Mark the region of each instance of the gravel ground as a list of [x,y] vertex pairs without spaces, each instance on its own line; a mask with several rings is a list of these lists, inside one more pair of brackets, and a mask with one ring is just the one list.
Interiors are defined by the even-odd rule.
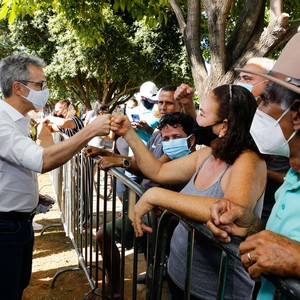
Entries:
[[[37,214],[34,220],[44,226],[49,226],[42,234],[39,232],[35,232],[35,240],[32,277],[29,287],[24,291],[23,300],[50,300],[54,299],[69,300],[74,300],[83,299],[83,294],[91,290],[87,278],[82,270],[64,272],[58,276],[55,282],[54,287],[50,287],[53,278],[58,271],[78,267],[78,262],[76,253],[70,240],[65,234],[60,218],[60,213],[56,204],[52,208],[47,214]],[[39,176],[40,193],[49,195],[54,197],[50,177],[47,173]],[[125,300],[131,300],[131,276],[129,273],[125,282]],[[145,285],[138,285],[138,294],[137,299],[145,299]],[[141,274],[145,269],[145,267],[143,255],[140,256]],[[162,299],[168,299],[167,289],[165,287]],[[126,265],[131,263],[132,255],[128,255]],[[57,226],[50,226],[51,225],[59,225]]]

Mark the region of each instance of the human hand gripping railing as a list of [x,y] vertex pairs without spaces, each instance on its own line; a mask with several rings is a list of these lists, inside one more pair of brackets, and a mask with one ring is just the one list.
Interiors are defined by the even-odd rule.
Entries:
[[[193,237],[195,231],[218,245],[222,251],[222,258],[221,260],[217,294],[216,299],[223,299],[226,282],[226,272],[228,255],[240,259],[239,245],[242,239],[234,236],[231,243],[227,244],[222,243],[214,237],[210,230],[204,224],[193,221],[167,211],[165,211],[161,217],[158,225],[155,252],[155,260],[153,272],[153,284],[149,288],[149,292],[147,295],[147,299],[161,299],[163,277],[168,231],[171,220],[174,216],[183,221],[191,228],[191,233],[189,236],[188,248],[193,247]],[[263,275],[276,286],[276,291],[272,300],[291,299],[300,299],[300,281],[296,278],[287,278],[269,275]],[[190,273],[192,258],[191,254],[187,259],[187,272],[185,286],[185,294],[184,299],[189,299]]]
[[[123,221],[124,223],[124,215],[130,217],[128,209],[129,203],[131,200],[135,202],[143,195],[144,189],[139,185],[130,179],[116,168],[112,167],[106,172],[111,174],[113,178],[119,180],[126,186],[125,193],[123,200],[123,209],[122,211]],[[147,251],[147,274],[152,274],[153,264],[154,251],[156,232],[156,215],[151,211],[148,215],[148,224],[153,228],[153,232],[148,234],[147,235],[148,242],[147,243],[148,246]],[[132,299],[137,299],[137,272],[138,258],[137,243],[135,238],[134,241],[134,248],[135,250],[133,254],[134,255],[133,262],[132,287]],[[124,278],[124,260],[122,260],[121,271],[121,277]],[[125,257],[125,247],[121,246],[121,257]],[[124,283],[125,282],[121,281],[121,295],[124,295]],[[125,244],[124,236],[122,233],[121,245]],[[114,240],[114,225],[112,228],[112,240]],[[151,275],[147,279],[147,283],[151,283]],[[105,284],[102,287],[102,293],[105,294]],[[105,232],[106,222],[103,222],[104,233]],[[103,269],[105,269],[105,262],[103,259]],[[123,223],[123,228],[125,228],[125,224]],[[104,240],[103,247],[105,249]],[[103,251],[103,256],[106,256]],[[113,265],[116,262],[112,262]]]

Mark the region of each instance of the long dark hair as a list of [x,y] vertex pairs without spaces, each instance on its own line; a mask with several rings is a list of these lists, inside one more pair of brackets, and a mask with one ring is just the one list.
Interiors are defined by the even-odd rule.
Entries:
[[216,88],[212,91],[219,103],[218,120],[222,121],[227,118],[228,122],[228,128],[227,133],[224,137],[215,139],[211,144],[212,154],[217,158],[221,159],[229,164],[233,164],[237,157],[244,151],[249,149],[254,151],[258,154],[261,155],[257,148],[255,143],[250,134],[250,129],[253,117],[257,108],[257,104],[255,99],[251,92],[250,92],[244,87],[236,85],[223,85]]

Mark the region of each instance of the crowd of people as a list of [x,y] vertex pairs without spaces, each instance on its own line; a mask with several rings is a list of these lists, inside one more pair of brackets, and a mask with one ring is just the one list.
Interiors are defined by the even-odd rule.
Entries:
[[[6,258],[0,261],[0,286],[3,299],[21,299],[24,290],[30,282],[34,236],[32,223],[39,201],[37,174],[47,172],[62,165],[91,142],[84,152],[88,157],[100,156],[99,167],[105,170],[113,166],[121,168],[146,189],[136,206],[134,220],[125,220],[127,233],[126,248],[131,248],[134,233],[142,241],[145,232],[153,232],[143,217],[150,211],[170,211],[198,222],[204,223],[221,243],[230,243],[233,235],[246,238],[240,245],[240,259],[230,257],[228,261],[227,281],[224,293],[225,299],[273,299],[275,287],[263,274],[299,277],[300,235],[300,224],[297,210],[300,193],[300,69],[297,64],[299,60],[300,33],[297,33],[286,45],[276,62],[263,58],[252,58],[241,68],[236,69],[239,74],[238,84],[223,84],[212,89],[200,103],[200,110],[198,116],[193,103],[195,89],[185,84],[164,86],[159,90],[153,82],[148,81],[140,86],[140,103],[130,99],[124,114],[110,114],[107,106],[96,101],[92,112],[85,112],[83,119],[79,117],[71,100],[62,100],[55,103],[54,113],[41,120],[43,136],[47,136],[47,143],[38,144],[31,138],[28,112],[42,109],[48,100],[49,91],[43,69],[45,64],[40,58],[24,55],[15,55],[3,59],[0,64],[0,84],[3,98],[0,102],[0,133],[2,142],[0,152],[0,254]],[[221,252],[214,242],[205,241],[197,234],[195,240],[190,292],[192,299],[215,299],[218,281]],[[184,262],[187,255],[186,248],[188,230],[184,222],[178,222],[172,234],[168,256],[167,279],[172,300],[183,299],[186,271]],[[120,270],[118,262],[113,273],[108,263],[108,292],[117,299],[120,295],[120,285],[118,280],[110,280],[111,273],[119,277]],[[49,133],[58,131],[70,137],[57,145],[49,141]],[[85,299],[102,299],[106,297],[96,290],[85,295]],[[116,261],[121,260],[116,245],[108,243]],[[97,231],[97,240],[101,247],[104,233],[102,227]],[[106,225],[108,237],[112,235],[112,226]],[[121,198],[123,190],[120,184],[118,194]],[[257,280],[261,278],[261,285],[254,287]],[[121,226],[116,226],[116,237]],[[141,243],[142,252],[147,247]],[[116,224],[122,224],[123,220],[119,219]]]

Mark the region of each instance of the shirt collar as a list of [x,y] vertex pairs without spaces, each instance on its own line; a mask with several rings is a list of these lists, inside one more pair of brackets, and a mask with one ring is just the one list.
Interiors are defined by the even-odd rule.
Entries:
[[0,100],[0,107],[9,115],[11,119],[15,122],[25,117],[21,114],[21,113],[6,102],[4,100]]
[[298,190],[300,187],[300,180],[298,180],[298,173],[294,170],[291,167],[287,174],[285,178],[285,181],[289,182],[290,186],[290,190]]

